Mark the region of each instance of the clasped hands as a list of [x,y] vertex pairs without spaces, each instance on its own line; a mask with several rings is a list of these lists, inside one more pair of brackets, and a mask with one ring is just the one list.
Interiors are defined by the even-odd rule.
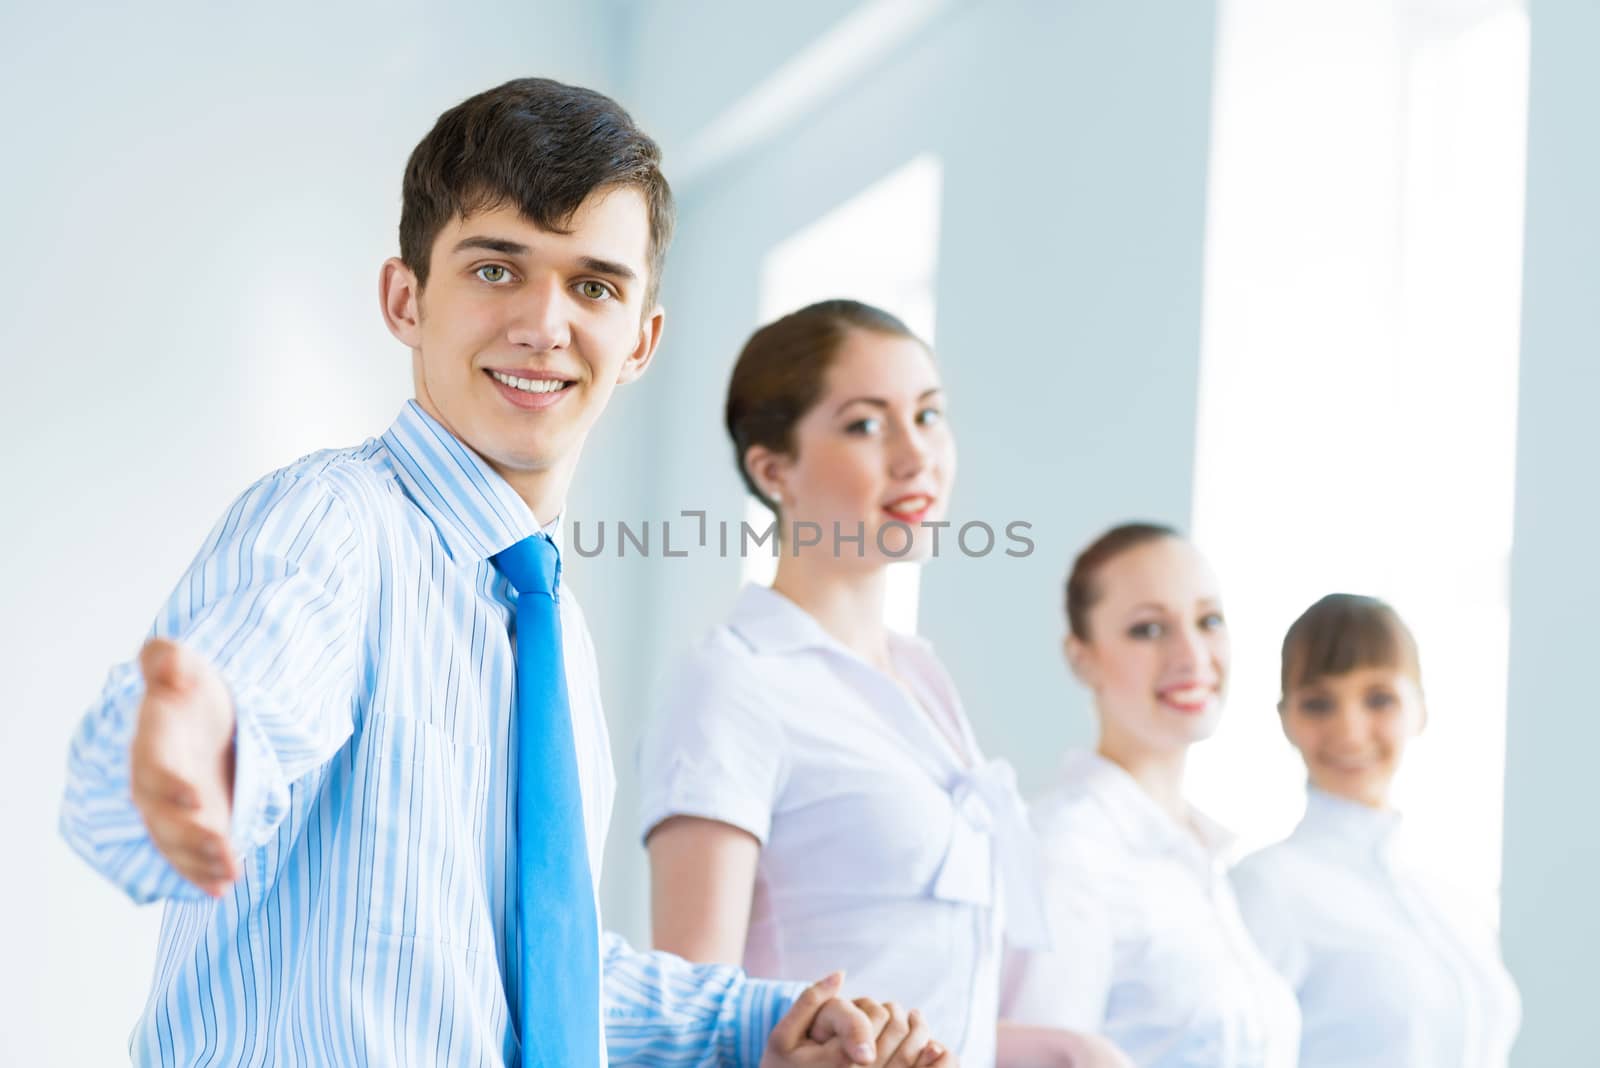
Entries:
[[808,987],[772,1031],[760,1068],[846,1068],[853,1065],[874,1068],[959,1068],[957,1055],[931,1039],[924,1021],[916,1010],[906,1010],[893,1002],[879,1003],[869,998],[844,999],[838,996],[844,974],[837,972]]

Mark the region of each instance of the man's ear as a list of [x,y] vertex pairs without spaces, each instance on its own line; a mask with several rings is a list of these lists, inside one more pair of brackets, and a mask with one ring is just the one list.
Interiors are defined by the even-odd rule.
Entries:
[[790,458],[761,445],[752,445],[746,451],[743,458],[745,469],[754,485],[770,500],[781,504],[789,492],[787,486]]
[[633,351],[624,361],[619,370],[617,384],[623,384],[632,382],[642,375],[652,360],[661,338],[664,325],[664,309],[658,305],[642,323],[638,343]]
[[420,303],[421,287],[411,269],[399,258],[391,257],[384,262],[380,271],[380,303],[385,322],[392,335],[412,349],[421,348]]

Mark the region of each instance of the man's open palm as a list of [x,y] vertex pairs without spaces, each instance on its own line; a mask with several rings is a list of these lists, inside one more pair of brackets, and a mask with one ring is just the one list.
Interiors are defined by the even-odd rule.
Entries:
[[140,667],[147,687],[138,709],[130,769],[132,796],[157,848],[182,876],[213,897],[219,897],[241,872],[228,844],[234,772],[234,711],[228,689],[217,671],[191,650],[167,639],[150,639],[140,652]]

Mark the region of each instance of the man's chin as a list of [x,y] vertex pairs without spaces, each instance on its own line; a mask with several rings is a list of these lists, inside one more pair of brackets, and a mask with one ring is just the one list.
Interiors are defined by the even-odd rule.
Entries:
[[518,478],[535,477],[548,473],[557,466],[562,451],[557,443],[541,440],[530,444],[525,430],[520,436],[501,434],[483,434],[463,438],[464,442],[508,482]]

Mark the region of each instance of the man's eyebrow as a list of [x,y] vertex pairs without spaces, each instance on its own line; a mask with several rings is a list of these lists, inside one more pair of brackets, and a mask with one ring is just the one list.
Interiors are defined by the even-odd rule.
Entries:
[[594,273],[607,275],[622,281],[632,281],[636,279],[636,272],[625,264],[589,256],[581,256],[578,263],[585,269]]
[[[456,244],[453,251],[457,253],[475,249],[487,250],[509,256],[528,256],[532,251],[529,246],[509,239],[481,235],[466,237]],[[622,263],[586,255],[578,257],[578,264],[582,269],[626,282],[636,280],[636,271]]]
[[[836,415],[842,412],[852,404],[864,403],[880,409],[886,410],[889,405],[884,399],[870,396],[862,396],[849,399],[840,404],[836,410]],[[942,387],[936,386],[923,391],[917,398],[919,402],[927,399],[932,396],[943,392]]]
[[530,252],[529,247],[516,241],[488,236],[472,236],[463,239],[454,246],[453,252],[459,252],[471,249],[481,249],[513,256],[524,256]]

